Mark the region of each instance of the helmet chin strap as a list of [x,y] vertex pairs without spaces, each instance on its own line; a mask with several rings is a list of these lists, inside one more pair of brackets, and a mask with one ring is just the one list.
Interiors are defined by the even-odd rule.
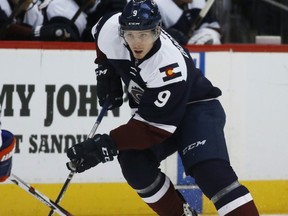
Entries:
[[155,31],[155,41],[158,39],[161,33],[161,28],[159,23],[158,27],[157,25],[154,31]]

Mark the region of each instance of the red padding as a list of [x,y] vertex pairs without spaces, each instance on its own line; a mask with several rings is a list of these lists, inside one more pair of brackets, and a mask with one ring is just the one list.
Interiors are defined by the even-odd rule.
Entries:
[[[2,133],[6,134],[3,136],[2,137],[3,141],[3,145],[2,147],[3,149],[0,149],[0,163],[3,160],[7,160],[11,156],[7,157],[8,155],[12,155],[16,142],[16,138],[14,137],[12,133],[3,130]],[[7,135],[11,136],[12,139],[10,143],[7,144],[9,145],[5,145],[5,141],[8,141],[4,138],[6,138],[5,135]],[[9,142],[9,138],[10,138],[9,136],[8,140]],[[4,157],[6,156],[7,158]],[[4,148],[3,147],[4,145]]]

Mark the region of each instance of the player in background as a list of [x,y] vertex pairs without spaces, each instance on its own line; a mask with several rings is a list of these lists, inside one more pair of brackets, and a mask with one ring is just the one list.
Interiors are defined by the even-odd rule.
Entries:
[[212,201],[220,215],[237,216],[235,215],[255,216],[259,215],[249,190],[239,182],[237,176],[230,163],[224,135],[225,113],[218,99],[221,94],[221,90],[213,85],[195,66],[189,52],[181,46],[166,32],[161,27],[161,17],[156,3],[152,0],[130,0],[122,12],[102,17],[92,30],[96,42],[97,84],[97,93],[100,105],[109,99],[111,109],[121,106],[123,101],[122,80],[127,87],[129,94],[129,104],[133,113],[131,119],[126,123],[112,130],[107,134],[97,134],[92,138],[68,148],[67,155],[75,166],[67,166],[71,170],[82,172],[102,162],[112,161],[116,154],[124,176],[130,186],[135,190],[145,203],[160,216],[193,216],[197,215],[175,189],[168,176],[159,169],[160,162],[178,150],[187,175],[193,177],[204,194]]
[[1,125],[2,127],[1,118],[1,104],[0,106],[0,182],[2,182],[6,180],[10,175],[12,167],[12,156],[14,149],[16,141],[16,140],[13,134],[10,132],[6,130],[2,130]]
[[205,0],[155,0],[159,8],[162,18],[163,28],[178,41],[181,45],[192,44],[221,44],[221,28],[219,23],[215,15],[211,9],[209,11],[202,21],[199,25],[195,30],[192,35],[189,35],[189,32],[193,24],[200,12],[203,7],[205,6],[206,2]]
[[[91,37],[91,29],[95,23],[97,21],[105,14],[112,12],[121,12],[126,4],[126,0],[52,0],[54,1],[48,0],[49,1],[46,7],[43,8],[43,12],[46,19],[44,21],[44,28],[50,26],[51,30],[63,29],[61,36],[58,40],[79,41],[93,41],[93,37]],[[46,38],[52,40],[50,35]],[[39,38],[43,40],[43,36]],[[41,29],[40,34],[41,36]]]
[[84,41],[94,42],[94,38],[91,34],[91,30],[92,28],[99,19],[106,14],[110,13],[121,12],[122,12],[124,8],[127,3],[127,0],[96,0],[96,2],[93,7],[92,7],[88,10],[87,11],[87,24],[83,34],[82,39]]
[[0,0],[0,40],[28,40],[51,41],[95,41],[91,35],[91,29],[95,23],[97,21],[106,13],[122,11],[127,2],[126,0],[47,0]]
[[96,4],[96,0],[46,0],[42,1],[38,0],[4,0],[0,2],[0,39],[7,40],[28,40],[51,41],[82,41],[82,36],[87,24],[87,11]]
[[43,24],[43,20],[44,18],[41,12],[38,7],[38,1],[26,0],[1,0],[0,3],[0,40],[32,40],[32,30],[38,26]]

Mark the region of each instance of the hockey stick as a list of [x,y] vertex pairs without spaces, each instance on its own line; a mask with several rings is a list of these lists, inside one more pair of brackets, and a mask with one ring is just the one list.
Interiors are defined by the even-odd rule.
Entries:
[[203,19],[205,17],[212,6],[215,0],[208,0],[204,7],[201,10],[199,14],[196,18],[191,27],[188,33],[189,39],[193,34],[193,33],[195,30],[199,25]]
[[23,189],[27,192],[29,193],[44,204],[50,208],[61,216],[71,216],[73,215],[60,206],[38,191],[30,185],[12,173],[11,173],[9,177],[10,180],[15,184]]
[[[88,136],[88,138],[92,138],[95,134],[98,127],[102,120],[102,119],[107,111],[110,104],[108,100],[106,100],[99,115],[96,120],[96,121],[93,126]],[[60,202],[72,179],[75,173],[75,171],[71,171],[68,176],[55,202],[57,204]],[[52,216],[54,212],[54,211],[52,208],[48,216]],[[73,165],[71,162],[69,166],[73,167]]]
[[287,12],[288,12],[288,7],[284,4],[282,4],[278,2],[271,0],[261,0],[263,1],[270,4],[283,10]]
[[[73,177],[75,172],[73,171],[71,171],[68,176],[63,186],[62,187],[62,188],[55,202],[57,205],[60,202],[63,196],[67,189],[69,184]],[[48,215],[50,216],[54,214],[54,210],[52,209],[51,209]]]
[[86,9],[87,9],[91,4],[92,6],[94,1],[92,0],[88,0],[90,1],[86,1],[83,5],[79,6],[79,8],[73,16],[71,20],[72,23],[75,23],[76,19],[78,18],[81,13],[82,12]]

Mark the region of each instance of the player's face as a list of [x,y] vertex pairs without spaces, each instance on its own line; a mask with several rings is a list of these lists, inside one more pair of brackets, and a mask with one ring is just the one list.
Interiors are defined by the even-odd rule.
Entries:
[[155,34],[155,31],[149,30],[137,31],[133,30],[125,30],[124,33],[124,38],[127,43],[132,51],[133,55],[136,59],[140,59],[144,58],[147,53],[151,50],[157,37]]

